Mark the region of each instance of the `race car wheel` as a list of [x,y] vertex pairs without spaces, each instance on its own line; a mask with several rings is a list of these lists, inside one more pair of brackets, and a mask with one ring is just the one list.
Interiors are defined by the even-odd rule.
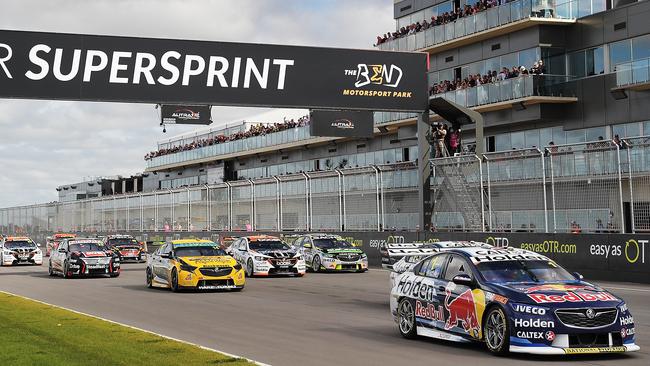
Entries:
[[51,262],[49,262],[48,269],[48,275],[51,276],[55,276],[55,274],[53,270]]
[[249,259],[247,262],[246,270],[246,274],[248,277],[252,277],[254,274],[254,264],[253,260],[249,258]]
[[397,315],[398,319],[398,326],[400,333],[403,337],[408,339],[412,339],[416,338],[417,334],[414,308],[411,300],[407,298],[403,298],[398,305],[398,311]]
[[171,289],[173,292],[177,292],[179,291],[178,278],[178,274],[176,269],[174,268],[171,273],[170,281],[170,285]]
[[71,278],[71,272],[69,272],[69,267],[67,262],[68,261],[64,262],[63,271],[64,272],[63,275],[64,278]]
[[153,275],[150,268],[148,267],[147,266],[146,273],[146,284],[148,288],[152,288],[153,286]]
[[509,322],[503,309],[499,307],[493,307],[489,312],[485,320],[483,328],[483,333],[486,345],[489,351],[498,355],[504,355],[508,353],[509,347],[510,332]]
[[312,261],[312,270],[315,272],[319,272],[321,267],[321,260],[319,256],[318,255],[314,257]]

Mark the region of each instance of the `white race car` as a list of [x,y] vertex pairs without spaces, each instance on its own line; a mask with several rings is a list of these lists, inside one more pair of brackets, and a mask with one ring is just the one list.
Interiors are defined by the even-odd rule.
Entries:
[[259,235],[255,236],[247,236],[237,239],[226,251],[239,262],[244,268],[248,276],[265,276],[280,275],[303,276],[306,272],[306,265],[302,254],[284,242],[280,238],[264,235]]
[[368,270],[368,256],[360,249],[355,247],[350,243],[338,235],[324,234],[307,234],[296,239],[293,243],[294,247],[303,254],[308,267],[314,272],[323,271],[347,271],[364,272]]
[[19,264],[23,264],[42,265],[43,261],[43,253],[36,243],[34,243],[29,237],[7,237],[0,245],[0,265],[5,266],[9,266]]

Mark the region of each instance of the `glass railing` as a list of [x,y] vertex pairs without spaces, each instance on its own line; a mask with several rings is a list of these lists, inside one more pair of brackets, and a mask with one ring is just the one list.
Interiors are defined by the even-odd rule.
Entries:
[[616,65],[616,80],[617,86],[623,86],[650,82],[650,57],[645,59],[637,60],[632,62]]
[[[440,97],[465,107],[473,107],[518,99],[527,97],[536,96],[575,97],[576,93],[576,85],[575,81],[570,81],[568,76],[560,75],[527,75],[469,88],[451,91],[432,95],[431,97]],[[416,118],[417,114],[411,113],[379,112],[375,112],[375,123],[378,124],[412,118]]]
[[380,50],[397,51],[412,51],[430,47],[452,40],[525,19],[534,18],[561,19],[573,19],[605,10],[599,8],[602,6],[590,6],[592,1],[586,0],[563,1],[557,4],[555,0],[516,0],[454,21],[446,24],[431,27],[411,35],[382,43],[377,46]]
[[201,147],[190,150],[177,152],[155,157],[151,159],[147,160],[147,168],[152,168],[172,164],[185,162],[204,158],[215,157],[222,155],[257,149],[294,142],[311,138],[309,131],[309,126],[305,126],[267,134],[262,136],[258,136]]

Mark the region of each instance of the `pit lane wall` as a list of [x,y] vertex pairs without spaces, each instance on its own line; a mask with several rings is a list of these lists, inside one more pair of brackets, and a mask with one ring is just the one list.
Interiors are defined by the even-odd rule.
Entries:
[[[650,234],[554,234],[532,233],[482,233],[470,232],[429,233],[407,232],[328,232],[340,235],[367,253],[371,267],[381,268],[380,246],[390,243],[423,242],[433,242],[451,240],[481,241],[497,246],[508,246],[531,250],[552,258],[570,271],[575,271],[584,275],[586,279],[650,283]],[[137,239],[148,242],[148,251],[151,252],[157,248],[157,244],[169,240],[192,237],[208,239],[218,241],[226,237],[266,234],[284,237],[289,242],[301,232],[237,232],[170,232],[166,233],[156,232],[132,233]],[[33,237],[39,243],[45,243],[45,237],[50,234],[42,233]],[[93,232],[90,236],[101,235]],[[89,235],[80,232],[79,235]]]

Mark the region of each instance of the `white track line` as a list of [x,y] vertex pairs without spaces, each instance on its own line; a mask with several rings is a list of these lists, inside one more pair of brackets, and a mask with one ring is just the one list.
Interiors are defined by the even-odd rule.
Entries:
[[201,345],[175,338],[158,333],[122,323],[114,321],[98,316],[78,311],[31,298],[24,296],[0,290],[0,292],[9,295],[36,302],[45,305],[57,308],[75,313],[125,327],[143,332],[161,337],[170,340],[189,345],[205,350],[217,353],[223,354],[223,355],[248,361],[254,363],[259,366],[271,366],[271,365],[263,363],[237,355],[207,347]]

